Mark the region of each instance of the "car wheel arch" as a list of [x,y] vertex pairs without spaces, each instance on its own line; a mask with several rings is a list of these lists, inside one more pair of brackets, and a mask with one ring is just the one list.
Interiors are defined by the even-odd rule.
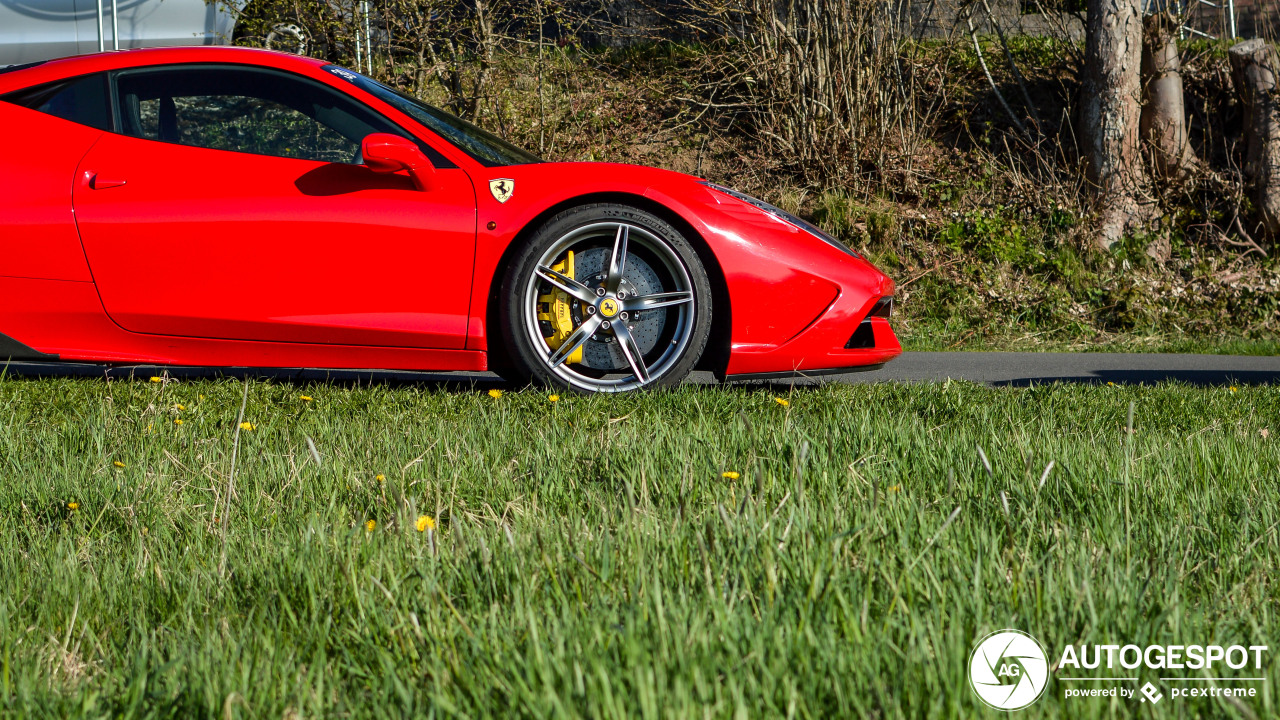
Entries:
[[[532,234],[554,216],[579,206],[603,203],[627,205],[653,214],[675,227],[693,247],[704,267],[712,288],[712,324],[706,347],[696,369],[709,371],[722,380],[729,361],[732,310],[726,278],[718,260],[705,238],[682,216],[667,206],[641,195],[623,192],[606,192],[580,195],[563,200],[544,209],[523,226],[504,250],[493,269],[485,310],[486,328],[497,328],[502,279],[510,263]],[[505,361],[507,349],[500,346],[499,334],[487,329],[487,351],[490,368],[500,368]]]

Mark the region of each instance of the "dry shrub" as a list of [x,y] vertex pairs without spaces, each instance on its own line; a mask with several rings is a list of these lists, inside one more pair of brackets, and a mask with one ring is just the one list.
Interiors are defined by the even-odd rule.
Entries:
[[699,96],[689,100],[746,124],[743,129],[757,137],[763,150],[782,160],[784,168],[807,180],[846,180],[877,175],[893,153],[910,154],[920,123],[913,66],[902,54],[908,25],[891,4],[866,0],[740,0],[726,5],[713,0],[692,0],[685,24],[699,36],[711,38]]

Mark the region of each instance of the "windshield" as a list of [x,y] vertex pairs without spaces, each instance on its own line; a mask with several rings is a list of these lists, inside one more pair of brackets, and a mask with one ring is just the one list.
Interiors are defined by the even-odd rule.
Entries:
[[432,130],[482,164],[489,167],[537,163],[542,162],[539,158],[466,121],[356,72],[334,65],[327,65],[324,69],[382,100]]

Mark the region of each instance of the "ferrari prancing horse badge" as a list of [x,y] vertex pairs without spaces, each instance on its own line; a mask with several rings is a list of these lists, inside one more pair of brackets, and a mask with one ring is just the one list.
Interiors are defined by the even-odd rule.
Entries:
[[514,190],[514,181],[511,179],[491,179],[489,183],[490,190],[496,200],[500,203],[504,203],[511,198]]

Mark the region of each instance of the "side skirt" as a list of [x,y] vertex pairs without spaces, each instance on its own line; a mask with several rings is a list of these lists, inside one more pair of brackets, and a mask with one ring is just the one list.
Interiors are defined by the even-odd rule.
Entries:
[[4,334],[0,334],[0,359],[6,359],[10,361],[42,361],[49,362],[59,360],[59,355],[40,352]]

